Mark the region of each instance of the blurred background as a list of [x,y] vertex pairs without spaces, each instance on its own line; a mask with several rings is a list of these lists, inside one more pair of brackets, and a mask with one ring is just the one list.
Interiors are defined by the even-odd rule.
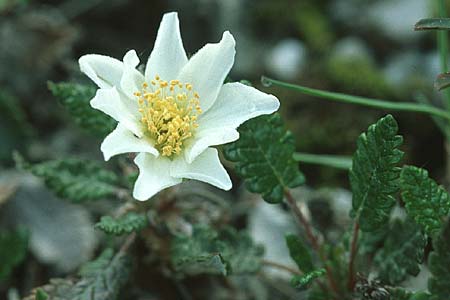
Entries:
[[[261,75],[316,88],[396,101],[416,101],[424,97],[441,106],[441,95],[433,90],[433,82],[440,70],[434,32],[414,32],[414,24],[420,19],[434,15],[433,1],[425,0],[201,0],[81,0],[49,1],[26,0],[0,0],[0,226],[33,228],[30,243],[31,253],[26,262],[5,281],[0,281],[0,297],[25,292],[55,275],[64,276],[92,256],[97,246],[96,236],[92,229],[92,217],[88,209],[59,201],[35,178],[16,171],[11,153],[16,149],[33,162],[61,158],[71,155],[102,159],[99,147],[101,140],[93,138],[76,127],[48,90],[47,81],[89,82],[79,71],[77,60],[80,56],[90,53],[103,54],[121,59],[128,49],[135,49],[144,64],[151,50],[163,12],[178,11],[185,49],[191,55],[206,43],[219,41],[223,31],[230,30],[237,42],[236,62],[229,77],[233,80],[247,80],[264,91],[275,95],[281,100],[281,112],[289,129],[295,134],[298,152],[349,155],[353,153],[357,136],[386,112],[330,102],[274,87],[263,87],[260,83]],[[443,137],[429,117],[412,113],[394,113],[406,142],[403,147],[407,162],[429,169],[434,179],[445,175],[445,150]],[[349,187],[346,172],[324,167],[300,165],[307,178],[307,185],[315,190],[320,188]],[[60,227],[61,222],[69,225]]]

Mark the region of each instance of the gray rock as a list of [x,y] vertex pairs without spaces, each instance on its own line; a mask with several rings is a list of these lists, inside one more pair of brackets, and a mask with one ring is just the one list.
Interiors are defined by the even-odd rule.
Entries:
[[98,242],[94,230],[93,223],[87,210],[80,206],[74,205],[56,198],[42,183],[39,179],[30,175],[22,175],[17,191],[1,209],[2,219],[12,226],[24,226],[30,231],[30,249],[40,262],[53,266],[56,272],[71,272],[81,264],[91,258]]
[[289,38],[280,41],[268,52],[266,59],[266,65],[268,70],[276,77],[285,80],[292,80],[299,76],[305,67],[307,56],[306,46],[300,41],[296,39]]
[[340,40],[335,44],[331,54],[335,58],[355,58],[364,59],[368,60],[373,61],[373,55],[370,50],[362,39],[357,37],[350,36],[344,38]]
[[407,83],[412,76],[417,76],[417,74],[421,74],[421,68],[423,64],[422,58],[419,52],[402,52],[392,56],[388,59],[386,64],[383,70],[387,83],[388,82],[394,87],[398,87],[403,85]]
[[422,18],[429,17],[431,12],[430,10],[431,3],[427,0],[386,0],[382,1],[376,1],[369,7],[363,10],[367,12],[367,22],[374,27],[382,32],[387,36],[395,40],[405,42],[412,40],[416,40],[422,37],[424,33],[417,32],[413,30],[414,24]]
[[[264,245],[265,249],[265,259],[274,262],[295,268],[297,267],[290,257],[288,249],[286,245],[284,236],[288,233],[294,233],[298,232],[298,228],[289,212],[283,211],[279,205],[272,205],[265,202],[261,199],[251,211],[249,218],[249,222],[248,229],[252,237],[255,241]],[[278,277],[289,278],[291,274],[272,268],[266,268],[267,272]]]

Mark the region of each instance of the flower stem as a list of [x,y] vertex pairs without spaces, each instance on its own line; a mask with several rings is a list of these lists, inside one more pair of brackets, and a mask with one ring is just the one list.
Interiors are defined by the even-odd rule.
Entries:
[[397,111],[406,111],[422,113],[443,118],[450,121],[450,113],[444,110],[429,105],[406,102],[393,102],[377,99],[350,95],[341,93],[325,91],[306,87],[268,78],[263,76],[261,80],[263,84],[267,86],[274,85],[294,90],[307,95],[319,97],[338,102],[354,104],[388,110]]
[[353,231],[353,235],[352,239],[350,257],[349,264],[348,285],[348,290],[351,292],[354,288],[356,284],[356,275],[354,269],[355,260],[357,252],[359,228],[359,223],[357,219],[354,224]]
[[327,264],[327,260],[326,256],[322,253],[320,244],[317,237],[313,233],[312,227],[297,205],[295,200],[289,190],[285,190],[285,195],[288,205],[299,223],[302,225],[305,230],[306,235],[312,246],[322,262],[326,270],[328,282],[330,287],[337,296],[339,294],[339,290],[335,280],[331,268]]
[[329,155],[315,154],[295,152],[293,156],[294,160],[300,162],[321,165],[335,168],[339,169],[346,170],[350,169],[352,162],[352,158],[347,156]]
[[[437,44],[439,52],[441,69],[441,72],[444,73],[448,71],[448,34],[447,30],[437,30]],[[446,18],[447,17],[445,0],[436,0],[437,11],[438,17]],[[448,111],[450,108],[450,90],[446,88],[443,92],[445,96],[445,103]]]

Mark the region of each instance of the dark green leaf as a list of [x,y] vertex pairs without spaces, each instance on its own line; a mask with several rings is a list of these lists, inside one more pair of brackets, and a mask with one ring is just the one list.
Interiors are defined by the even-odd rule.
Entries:
[[146,227],[148,223],[145,214],[139,214],[132,212],[130,212],[116,219],[109,216],[103,216],[100,221],[94,226],[108,234],[121,235],[126,233],[130,233],[136,231],[138,231]]
[[48,300],[117,300],[119,296],[120,290],[124,287],[128,280],[131,268],[130,258],[122,253],[118,253],[114,257],[112,249],[107,249],[95,260],[82,267],[79,273],[80,279],[53,279],[46,285],[34,290],[29,297],[23,300],[35,300],[40,290],[48,295]]
[[303,243],[299,238],[299,237],[293,234],[290,234],[285,237],[291,258],[294,260],[300,270],[305,273],[314,271],[314,267],[310,253]]
[[444,89],[450,86],[450,73],[446,72],[448,73],[443,73],[438,75],[435,82],[435,89],[436,87],[439,91],[440,90]]
[[438,29],[439,30],[450,30],[450,18],[429,18],[425,19],[422,19],[418,21],[415,25],[414,29],[418,31],[419,30],[434,30]]
[[304,183],[304,177],[298,169],[297,163],[293,160],[293,155],[295,148],[293,135],[284,128],[281,117],[277,114],[266,116],[262,116],[248,121],[239,127],[240,138],[235,142],[224,147],[224,153],[226,158],[231,161],[236,162],[235,170],[244,179],[247,187],[251,192],[260,193],[267,202],[272,203],[278,203],[282,201],[285,189],[296,187]]
[[449,195],[443,187],[438,185],[433,179],[429,178],[427,170],[412,166],[404,166],[404,167],[401,173],[401,183],[402,193],[401,193],[408,215],[424,228],[425,232],[431,235],[439,231],[443,224],[443,218],[449,214],[450,208],[450,199]]
[[0,231],[0,281],[8,278],[12,270],[24,260],[26,256],[28,247],[28,232],[22,228],[17,230],[8,232],[4,231]]
[[420,271],[420,265],[423,261],[424,255],[424,247],[426,246],[427,240],[421,231],[420,227],[411,221],[405,221],[403,222],[397,219],[391,224],[389,232],[385,240],[383,248],[377,254],[374,260],[379,268],[379,278],[385,283],[394,285],[399,283],[406,279],[408,275],[417,276]]
[[296,288],[300,289],[304,289],[308,287],[314,280],[322,276],[326,273],[325,269],[317,269],[319,270],[314,270],[309,272],[302,275],[298,275],[294,276],[291,280],[291,284]]
[[117,122],[105,114],[91,107],[89,103],[94,96],[95,95],[96,87],[89,85],[85,85],[70,83],[57,83],[49,82],[48,85],[49,89],[58,100],[68,111],[78,125],[96,136],[103,137],[113,131]]
[[350,170],[350,181],[353,194],[352,203],[352,216],[359,219],[360,227],[362,231],[370,232],[375,231],[381,227],[388,221],[391,210],[396,201],[394,197],[398,190],[398,180],[401,169],[397,166],[403,156],[403,152],[398,149],[402,142],[402,137],[397,135],[398,127],[397,122],[390,114],[379,120],[376,124],[371,125],[366,133],[361,134],[357,141],[357,149],[353,157],[352,167]]
[[188,274],[197,274],[204,273],[228,275],[233,274],[253,273],[259,270],[263,253],[263,249],[259,245],[255,245],[249,236],[245,233],[237,231],[231,228],[226,228],[218,232],[208,227],[200,225],[195,225],[193,231],[192,236],[182,235],[177,237],[172,241],[171,254],[172,264],[177,271]]
[[432,295],[431,300],[448,300],[450,293],[450,226],[450,222],[448,222],[439,235],[433,242],[434,250],[430,255],[428,261],[428,265],[432,276],[428,282],[428,289]]
[[49,299],[49,297],[47,293],[43,290],[40,288],[39,288],[36,290],[36,294],[35,299],[38,300],[45,300]]
[[27,163],[22,162],[16,157],[18,164],[25,169],[30,171],[35,175],[42,178],[49,189],[53,191],[60,197],[68,199],[74,202],[80,202],[90,200],[95,200],[115,195],[117,190],[116,184],[118,183],[118,179],[115,174],[105,169],[103,165],[97,161],[78,159],[73,158],[60,160],[54,160],[32,165]]
[[396,300],[429,300],[431,295],[425,292],[410,292],[405,290],[401,288],[389,288],[390,297],[392,297],[389,299]]

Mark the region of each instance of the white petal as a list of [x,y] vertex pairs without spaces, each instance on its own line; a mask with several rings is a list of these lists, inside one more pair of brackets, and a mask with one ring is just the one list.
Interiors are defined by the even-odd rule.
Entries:
[[218,127],[221,125],[216,123],[213,127],[200,130],[200,126],[195,133],[193,141],[189,144],[185,145],[184,155],[185,159],[188,163],[192,163],[201,153],[205,151],[208,147],[228,143],[236,140],[239,138],[239,134],[237,130],[233,128],[225,127]]
[[194,160],[196,156],[210,146],[223,144],[231,142],[239,138],[236,128],[245,121],[260,115],[274,113],[279,107],[279,101],[275,96],[264,93],[252,87],[247,86],[240,83],[228,83],[223,86],[213,106],[205,113],[200,116],[198,122],[199,126],[196,131],[192,143],[186,146],[185,153],[186,160],[190,162]]
[[112,132],[106,137],[101,145],[101,150],[103,153],[105,160],[107,161],[113,156],[119,154],[135,152],[146,152],[151,154],[157,157],[159,154],[150,141],[144,137],[140,138],[136,137],[133,133],[120,123],[119,123],[114,131]]
[[207,44],[194,55],[184,67],[177,78],[182,82],[192,84],[195,91],[199,93],[201,107],[204,112],[208,110],[213,104],[216,99],[222,85],[234,62],[235,50],[235,41],[232,35],[228,31],[224,33],[220,42],[215,44]]
[[125,55],[123,59],[124,66],[123,70],[123,74],[120,82],[120,86],[123,93],[133,102],[137,103],[137,99],[134,95],[135,92],[139,92],[141,90],[144,80],[144,76],[140,72],[135,69],[139,63],[139,59],[135,51],[136,50],[129,50]]
[[183,179],[172,177],[169,172],[172,161],[170,159],[163,157],[156,157],[150,154],[144,153],[140,153],[134,160],[140,171],[139,175],[135,183],[133,193],[133,197],[138,200],[143,201],[150,198],[160,191],[171,186],[181,183]]
[[139,112],[132,109],[125,103],[126,99],[120,95],[116,88],[114,87],[112,88],[98,89],[96,94],[94,98],[90,101],[90,105],[94,108],[99,110],[107,114],[119,122],[129,130],[138,136],[142,136],[142,131],[141,127],[139,123]]
[[171,169],[171,176],[178,178],[186,178],[193,179],[205,182],[225,190],[231,189],[232,185],[231,179],[219,160],[218,151],[213,148],[208,148],[189,165],[181,156],[174,160]]
[[118,60],[108,56],[92,54],[82,56],[79,60],[80,69],[84,73],[92,80],[101,88],[110,88],[114,86],[119,86],[123,71],[123,63]]
[[188,60],[183,45],[180,32],[178,16],[176,12],[172,12],[164,15],[160,24],[154,47],[147,63],[145,73],[145,77],[147,81],[154,79],[155,75],[159,75],[163,79],[168,81],[176,78],[178,74]]
[[226,83],[221,89],[216,101],[211,109],[200,116],[198,122],[202,128],[210,128],[213,126],[229,127],[236,128],[244,122],[255,117],[266,114],[270,114],[278,110],[280,104],[278,99],[274,96],[260,91],[252,87],[239,83]]

